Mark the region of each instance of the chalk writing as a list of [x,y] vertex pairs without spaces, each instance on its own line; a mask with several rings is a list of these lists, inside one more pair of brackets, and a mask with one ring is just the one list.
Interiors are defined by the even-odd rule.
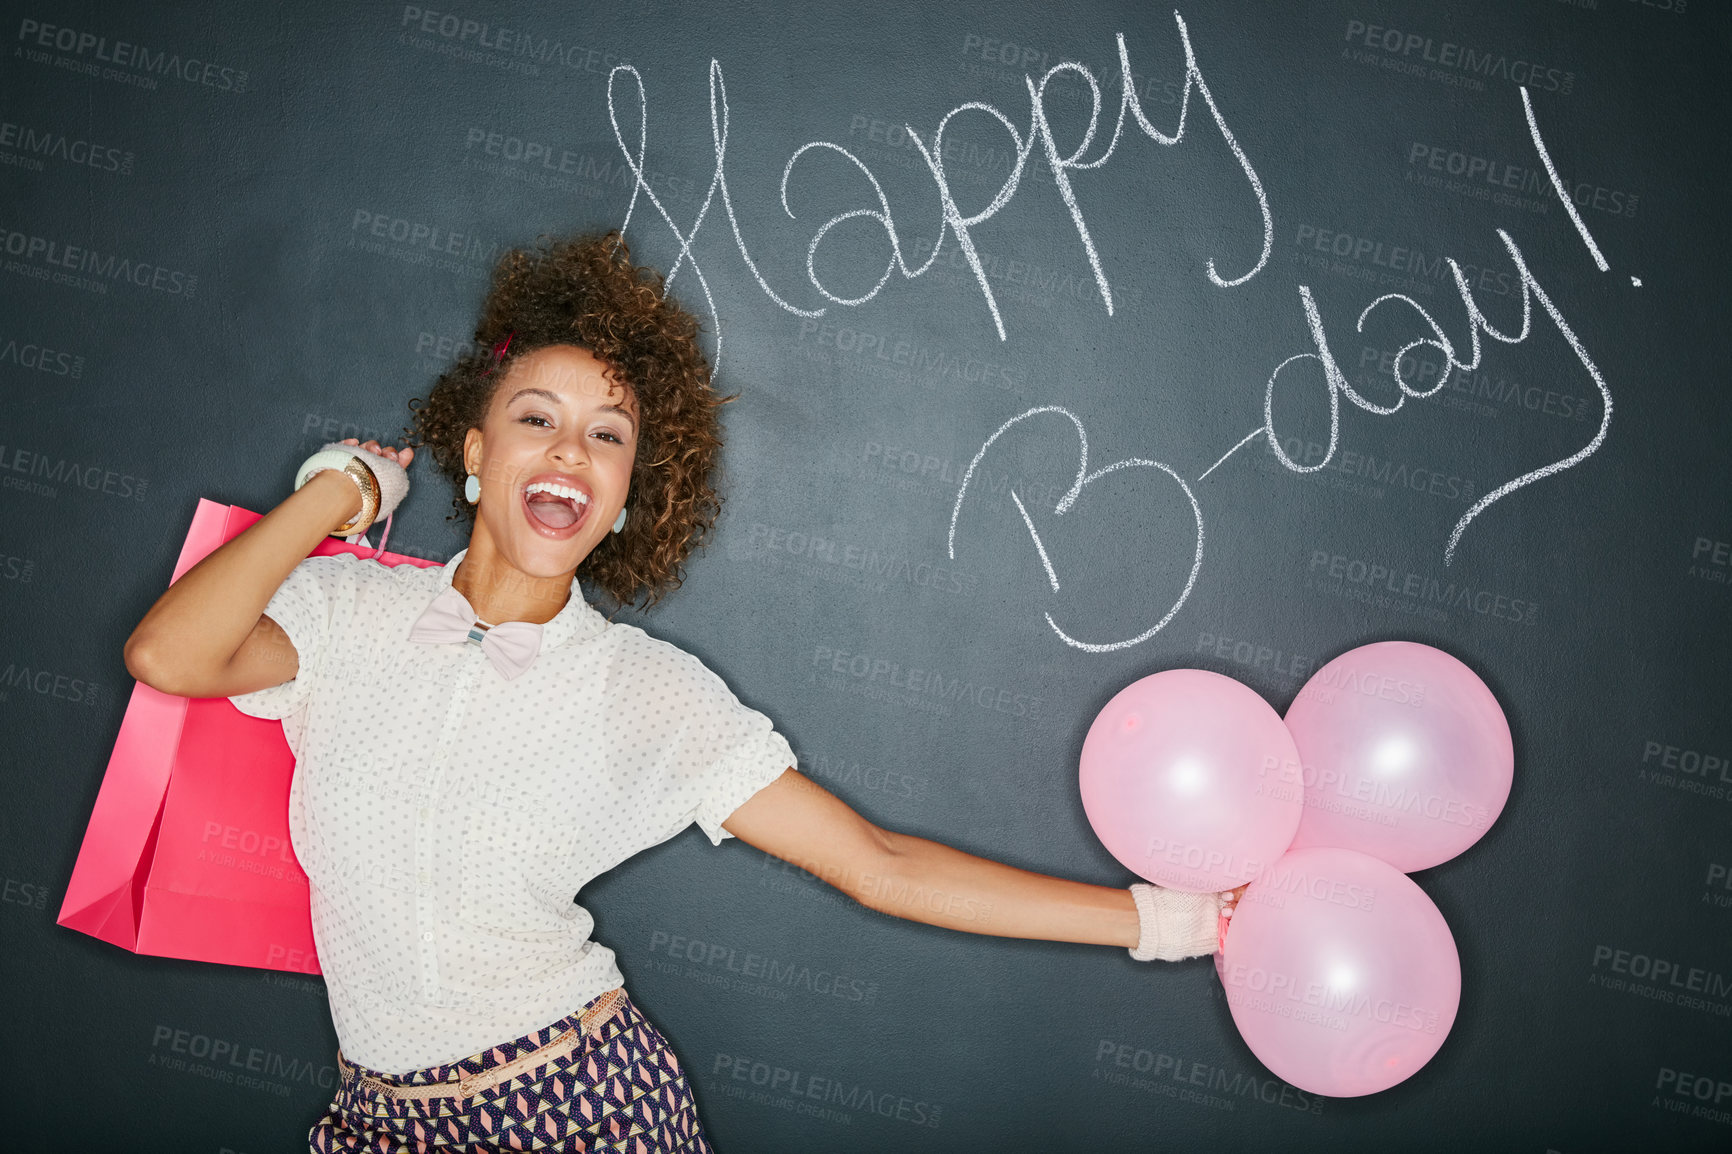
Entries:
[[[1057,623],[1050,612],[1043,613],[1048,625],[1065,644],[1089,653],[1105,653],[1136,645],[1152,637],[1171,621],[1191,594],[1202,564],[1205,534],[1202,511],[1189,485],[1171,468],[1160,462],[1139,458],[1124,459],[1090,472],[1088,466],[1088,446],[1086,430],[1081,420],[1069,410],[1059,406],[1038,406],[1008,420],[991,435],[975,455],[964,474],[953,509],[947,543],[950,558],[954,561],[957,524],[975,471],[993,444],[1012,427],[1034,416],[1050,413],[1066,417],[1074,427],[1079,437],[1079,465],[1075,480],[1054,506],[1054,515],[1062,516],[1069,512],[1086,486],[1107,475],[1126,468],[1150,468],[1165,473],[1179,486],[1189,503],[1195,519],[1196,535],[1194,558],[1182,592],[1158,622],[1134,637],[1101,643],[1087,642],[1074,638]],[[1060,589],[1057,576],[1033,523],[1021,501],[1017,498],[1016,503],[1023,516],[1054,591]]]
[[1525,115],[1531,138],[1553,185],[1569,216],[1589,250],[1597,268],[1602,272],[1608,271],[1609,266],[1579,213],[1572,197],[1568,195],[1542,139],[1527,86],[1520,89]]
[[[1501,343],[1518,344],[1526,340],[1532,331],[1532,304],[1536,298],[1598,388],[1603,402],[1601,422],[1592,440],[1570,456],[1521,475],[1485,493],[1457,520],[1445,548],[1445,561],[1449,564],[1468,524],[1498,500],[1517,489],[1580,463],[1600,447],[1607,433],[1613,409],[1612,397],[1603,375],[1559,309],[1534,276],[1514,240],[1501,228],[1496,233],[1515,266],[1522,312],[1520,330],[1509,334],[1493,326],[1479,306],[1461,266],[1452,258],[1446,258],[1469,322],[1469,355],[1463,360],[1441,327],[1418,302],[1402,294],[1386,294],[1371,301],[1360,314],[1356,327],[1362,333],[1367,319],[1378,306],[1395,301],[1410,307],[1430,330],[1430,336],[1418,337],[1401,347],[1389,370],[1401,392],[1392,405],[1380,405],[1366,398],[1350,385],[1331,352],[1310,286],[1298,286],[1314,350],[1293,355],[1276,366],[1265,385],[1264,425],[1254,432],[1264,433],[1272,453],[1290,471],[1309,474],[1328,465],[1338,446],[1340,397],[1371,413],[1388,416],[1400,409],[1408,398],[1428,398],[1444,387],[1452,370],[1476,371],[1482,359],[1481,332]],[[1323,368],[1329,405],[1330,439],[1321,461],[1304,466],[1287,455],[1276,432],[1273,411],[1275,388],[1284,369],[1301,360],[1316,360]],[[1440,352],[1447,366],[1435,384],[1424,390],[1417,389],[1402,375],[1402,361],[1414,348],[1430,347]],[[1252,438],[1248,437],[1228,451],[1228,457]]]
[[[1314,350],[1296,354],[1277,364],[1265,384],[1264,424],[1245,437],[1204,472],[1205,477],[1258,434],[1263,434],[1279,462],[1294,473],[1309,473],[1328,466],[1339,443],[1340,398],[1344,397],[1361,409],[1383,417],[1397,412],[1408,398],[1424,399],[1444,389],[1451,371],[1475,372],[1482,359],[1481,333],[1501,343],[1520,344],[1532,332],[1532,305],[1536,298],[1597,387],[1603,403],[1600,425],[1591,440],[1571,455],[1521,475],[1486,492],[1456,521],[1445,547],[1445,562],[1449,564],[1468,525],[1490,506],[1517,489],[1581,463],[1604,443],[1613,411],[1613,399],[1603,375],[1549,294],[1541,287],[1512,236],[1498,228],[1497,235],[1515,267],[1521,302],[1520,330],[1509,334],[1493,326],[1477,302],[1464,269],[1453,257],[1445,257],[1468,320],[1469,354],[1462,359],[1438,322],[1413,298],[1397,293],[1378,296],[1362,309],[1355,328],[1363,333],[1368,318],[1381,304],[1398,302],[1412,308],[1431,335],[1416,337],[1398,349],[1389,371],[1401,393],[1391,405],[1380,405],[1363,396],[1348,382],[1331,352],[1310,286],[1297,286]],[[1274,398],[1277,381],[1289,366],[1304,360],[1316,361],[1323,369],[1329,408],[1330,436],[1322,460],[1303,466],[1286,454],[1274,424]],[[1403,375],[1401,364],[1411,351],[1427,346],[1442,354],[1446,367],[1429,389],[1416,389]],[[1522,101],[1531,136],[1557,188],[1563,189],[1540,137],[1527,90],[1522,88]],[[1600,270],[1609,267],[1567,196],[1559,192]]]
[[[1026,135],[997,106],[968,100],[944,113],[928,140],[909,124],[904,131],[930,172],[938,195],[939,217],[937,239],[923,264],[910,268],[888,198],[872,170],[843,144],[816,140],[796,148],[785,165],[779,191],[781,204],[789,219],[798,219],[789,199],[789,184],[801,159],[833,152],[868,180],[875,205],[845,211],[822,222],[807,247],[807,279],[818,295],[835,305],[856,306],[874,299],[895,271],[907,280],[921,276],[933,266],[948,239],[954,238],[975,278],[1001,342],[1009,336],[972,232],[1002,211],[1018,191],[1032,150],[1039,143],[1082,243],[1107,314],[1114,314],[1114,294],[1071,183],[1070,172],[1102,168],[1116,151],[1128,120],[1160,146],[1177,145],[1185,136],[1193,91],[1197,93],[1245,176],[1259,211],[1262,245],[1253,266],[1236,276],[1224,277],[1212,256],[1205,262],[1208,279],[1220,288],[1244,284],[1267,265],[1273,246],[1273,219],[1262,183],[1226,121],[1204,77],[1181,14],[1173,13],[1186,64],[1178,121],[1171,134],[1161,132],[1145,116],[1124,35],[1117,35],[1120,100],[1112,136],[1099,157],[1083,159],[1100,130],[1101,86],[1084,64],[1066,61],[1049,68],[1038,82],[1024,76],[1031,107]],[[802,317],[823,316],[828,306],[801,307],[771,288],[742,237],[726,175],[729,114],[722,65],[712,58],[708,71],[714,173],[690,228],[681,229],[650,185],[644,170],[648,134],[648,102],[641,74],[630,64],[615,65],[608,78],[608,111],[616,142],[635,180],[620,232],[630,227],[640,194],[648,200],[680,245],[665,280],[670,288],[683,266],[691,264],[718,332],[715,360],[720,361],[720,326],[707,276],[699,269],[692,248],[718,193],[739,254],[764,294],[779,307]],[[1003,182],[984,208],[967,213],[958,205],[946,167],[944,137],[955,118],[969,112],[994,119],[1010,138],[1013,161]],[[821,279],[817,269],[817,252],[836,227],[850,220],[871,220],[884,230],[890,253],[870,290],[844,297]],[[1081,143],[1062,156],[1047,117],[1048,88],[1054,78],[1074,73],[1085,79],[1093,106]],[[621,75],[629,76],[636,88],[639,114],[636,149],[629,144],[619,122],[614,86]]]
[[[712,58],[708,78],[714,175],[689,227],[682,229],[649,184],[645,171],[649,112],[643,79],[634,67],[617,64],[608,77],[608,111],[616,142],[635,180],[621,230],[629,228],[641,193],[680,244],[665,281],[669,287],[689,262],[716,325],[715,363],[720,363],[721,339],[714,295],[693,246],[718,196],[740,257],[764,294],[779,307],[804,318],[822,317],[831,306],[856,307],[874,299],[896,274],[909,281],[927,273],[952,240],[972,272],[999,338],[1007,341],[1008,330],[973,234],[1005,209],[1017,192],[1037,145],[1076,230],[1107,314],[1114,315],[1115,295],[1071,178],[1073,173],[1100,169],[1115,155],[1128,123],[1162,147],[1177,145],[1184,137],[1195,92],[1242,172],[1261,216],[1262,244],[1254,263],[1234,277],[1222,274],[1213,256],[1206,261],[1207,279],[1220,289],[1243,285],[1266,267],[1273,248],[1273,218],[1265,189],[1204,77],[1184,18],[1173,12],[1186,66],[1177,123],[1170,134],[1157,129],[1144,114],[1125,36],[1117,34],[1119,103],[1111,135],[1097,156],[1086,155],[1102,132],[1102,87],[1087,65],[1065,60],[1024,81],[1030,106],[1026,133],[994,104],[967,100],[942,115],[928,139],[909,124],[903,130],[933,179],[938,211],[937,237],[922,263],[910,265],[890,201],[871,167],[841,144],[821,139],[802,144],[787,158],[777,193],[787,218],[799,219],[789,193],[797,175],[826,155],[836,156],[867,182],[871,203],[832,215],[817,226],[806,247],[806,280],[823,303],[805,307],[770,286],[742,235],[726,173],[730,118],[722,65]],[[1389,371],[1399,391],[1391,404],[1378,403],[1355,389],[1332,355],[1322,315],[1309,284],[1296,286],[1312,347],[1277,363],[1263,385],[1263,421],[1198,476],[1199,483],[1260,434],[1281,466],[1302,475],[1328,467],[1340,444],[1341,399],[1374,416],[1394,416],[1407,402],[1437,395],[1454,371],[1473,373],[1482,361],[1481,333],[1498,343],[1521,344],[1533,330],[1533,305],[1536,299],[1597,387],[1603,402],[1600,425],[1593,438],[1574,453],[1487,490],[1456,522],[1443,551],[1449,564],[1468,525],[1505,495],[1584,461],[1605,441],[1613,408],[1610,391],[1599,369],[1507,231],[1495,232],[1514,266],[1521,308],[1520,329],[1507,333],[1487,320],[1461,262],[1444,256],[1467,319],[1467,353],[1463,357],[1442,326],[1413,298],[1399,292],[1378,296],[1362,309],[1355,327],[1360,333],[1377,310],[1405,306],[1424,327],[1391,357]],[[1064,416],[1076,427],[1080,445],[1079,473],[1052,513],[1064,516],[1087,485],[1118,468],[1147,468],[1166,473],[1183,490],[1196,518],[1196,556],[1184,591],[1159,623],[1133,638],[1101,643],[1083,642],[1067,634],[1048,612],[1047,623],[1066,644],[1090,652],[1106,652],[1142,642],[1161,629],[1185,603],[1201,567],[1204,536],[1203,514],[1188,483],[1166,464],[1138,457],[1089,472],[1083,422],[1067,409],[1051,405],[1034,407],[1008,421],[988,438],[961,481],[951,519],[948,550],[954,560],[957,522],[975,467],[997,438],[1018,422],[1045,412]],[[958,204],[946,166],[945,132],[962,115],[989,118],[1008,136],[1008,172],[985,206],[968,212]],[[1331,433],[1322,457],[1304,464],[1288,455],[1275,423],[1275,392],[1291,368],[1312,361],[1322,369]],[[869,221],[883,232],[888,252],[866,291],[849,293],[820,274],[820,251],[837,228],[852,221]],[[1090,114],[1079,141],[1067,151],[1057,141],[1047,112],[1054,81],[1080,81],[1089,94]],[[1526,87],[1520,93],[1531,138],[1576,228],[1602,272],[1609,266],[1565,191],[1541,137]],[[636,148],[630,146],[619,122],[614,86],[622,75],[631,78],[639,104]],[[1444,358],[1443,372],[1421,389],[1402,371],[1411,351],[1430,347]],[[1058,572],[1022,499],[1011,492],[1054,593],[1061,588]],[[1507,293],[1511,278],[1501,273],[1498,282]]]

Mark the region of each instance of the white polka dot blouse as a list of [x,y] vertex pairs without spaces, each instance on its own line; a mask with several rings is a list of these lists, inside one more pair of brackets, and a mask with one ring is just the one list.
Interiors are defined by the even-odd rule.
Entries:
[[288,804],[294,850],[310,881],[313,929],[341,1048],[349,1061],[387,1073],[450,1062],[538,1029],[623,983],[611,950],[589,939],[594,920],[573,898],[590,879],[696,823],[715,845],[730,836],[721,825],[737,807],[796,763],[786,740],[696,658],[629,625],[608,622],[573,586],[571,600],[543,629],[540,653],[526,672],[508,682],[474,643],[424,644],[407,640],[413,624],[456,572],[462,552],[442,568],[390,567],[348,556],[310,558],[296,567],[265,609],[298,651],[299,673],[285,684],[231,699],[248,715],[281,720],[297,761]]

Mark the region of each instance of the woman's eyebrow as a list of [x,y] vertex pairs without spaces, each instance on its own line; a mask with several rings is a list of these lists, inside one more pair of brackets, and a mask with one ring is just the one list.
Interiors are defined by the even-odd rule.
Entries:
[[620,405],[611,403],[602,407],[602,411],[607,412],[613,412],[621,415],[631,423],[634,430],[637,428],[635,416],[630,410]]
[[537,396],[543,398],[552,403],[557,404],[562,403],[562,398],[548,390],[530,387],[520,390],[511,397],[507,404],[513,403],[526,396]]

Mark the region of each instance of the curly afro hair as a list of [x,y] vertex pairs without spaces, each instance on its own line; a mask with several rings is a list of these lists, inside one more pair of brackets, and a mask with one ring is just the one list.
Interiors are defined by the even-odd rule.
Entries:
[[[629,386],[636,397],[640,425],[625,529],[605,537],[580,566],[588,582],[623,606],[640,601],[647,608],[682,582],[684,560],[710,533],[722,501],[711,480],[721,447],[719,408],[730,399],[712,392],[710,366],[697,345],[698,321],[664,293],[663,277],[651,268],[633,266],[624,238],[617,232],[560,239],[542,238],[534,249],[509,250],[497,263],[474,335],[476,349],[496,349],[510,337],[505,355],[464,357],[437,379],[427,400],[412,400],[414,442],[430,450],[434,463],[460,491],[466,476],[462,451],[467,430],[481,427],[495,390],[512,360],[546,346],[579,345],[611,368],[614,378]],[[474,508],[454,494],[457,516],[473,520]]]

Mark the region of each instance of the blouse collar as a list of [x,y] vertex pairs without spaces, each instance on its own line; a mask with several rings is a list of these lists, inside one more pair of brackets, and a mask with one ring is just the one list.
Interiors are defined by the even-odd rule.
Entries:
[[[556,615],[542,626],[542,651],[570,642],[583,642],[599,634],[608,627],[609,621],[585,600],[578,580],[574,577],[571,583],[569,599]],[[454,555],[441,567],[439,589],[451,586],[455,572],[468,551],[466,547]]]

